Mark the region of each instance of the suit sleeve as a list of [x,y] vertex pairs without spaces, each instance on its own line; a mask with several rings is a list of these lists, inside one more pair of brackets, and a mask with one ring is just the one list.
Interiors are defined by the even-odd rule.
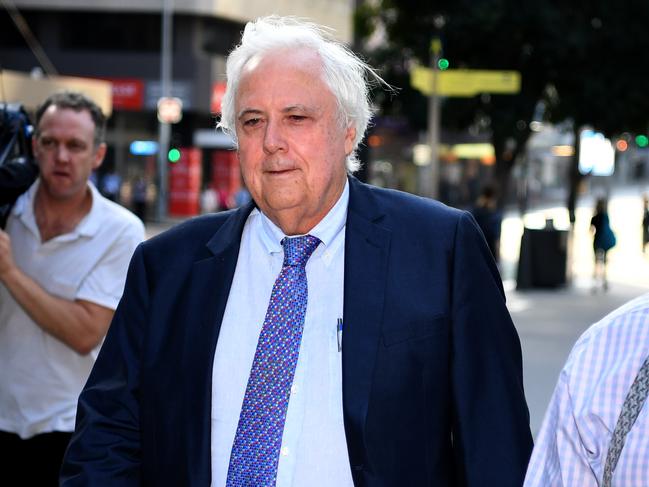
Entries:
[[469,214],[465,213],[460,217],[456,231],[452,269],[452,374],[454,409],[453,439],[461,485],[480,486],[519,487],[522,483],[532,447],[532,439],[529,427],[529,416],[523,388],[521,347],[519,339],[507,309],[501,280],[494,261],[474,220]]
[[130,264],[123,296],[118,306],[109,330],[90,377],[79,398],[75,431],[63,462],[60,485],[65,487],[95,485],[108,485],[133,486],[140,485],[140,473],[141,455],[139,407],[138,401],[140,356],[148,298],[146,274],[143,266],[142,246],[136,249]]

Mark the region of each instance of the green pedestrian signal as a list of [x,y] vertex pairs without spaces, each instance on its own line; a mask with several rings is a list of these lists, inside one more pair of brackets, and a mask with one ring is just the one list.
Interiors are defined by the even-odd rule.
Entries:
[[173,148],[169,150],[168,154],[168,158],[169,162],[174,163],[178,162],[180,160],[181,154],[179,150],[175,148]]
[[448,59],[444,58],[440,58],[437,63],[439,69],[443,71],[448,69],[450,65],[450,63]]
[[639,135],[635,137],[636,145],[641,148],[647,147],[649,144],[649,138],[645,135]]

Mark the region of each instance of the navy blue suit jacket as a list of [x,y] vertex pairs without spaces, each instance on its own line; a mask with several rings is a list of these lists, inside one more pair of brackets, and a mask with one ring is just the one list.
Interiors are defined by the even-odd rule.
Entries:
[[[356,486],[479,486],[510,487],[521,486],[532,445],[523,387],[520,342],[507,310],[499,274],[480,231],[470,215],[425,198],[368,186],[350,177],[350,196],[345,239],[343,381],[344,420],[352,475]],[[91,485],[210,486],[211,396],[229,391],[211,391],[211,369],[220,326],[235,268],[243,226],[253,205],[238,210],[196,218],[142,244],[132,258],[125,291],[97,361],[79,401],[76,430],[62,469],[63,486]]]

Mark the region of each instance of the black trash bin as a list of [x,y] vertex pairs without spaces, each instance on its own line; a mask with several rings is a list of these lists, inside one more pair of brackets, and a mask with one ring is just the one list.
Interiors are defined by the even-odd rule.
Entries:
[[524,228],[521,244],[517,274],[517,289],[544,288],[555,288],[566,284],[566,274],[567,252],[568,231],[551,228],[539,229]]

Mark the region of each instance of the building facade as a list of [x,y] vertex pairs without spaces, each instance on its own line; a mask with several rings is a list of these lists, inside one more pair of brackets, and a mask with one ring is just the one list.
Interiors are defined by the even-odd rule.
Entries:
[[[12,0],[15,7],[13,18],[8,7],[0,8],[0,69],[39,74],[48,68],[42,66],[29,43],[29,36],[39,44],[59,75],[103,79],[112,82],[113,108],[107,132],[109,152],[98,176],[99,182],[107,173],[117,173],[125,184],[125,199],[130,199],[129,184],[143,177],[152,183],[156,176],[156,155],[139,149],[156,145],[133,145],[134,141],[156,142],[158,137],[157,102],[162,94],[161,79],[162,14],[164,0],[93,0]],[[348,44],[352,39],[353,0],[245,0],[177,0],[172,2],[171,95],[182,100],[182,120],[172,126],[170,146],[185,149],[180,164],[200,165],[199,169],[175,168],[170,172],[172,178],[191,172],[192,195],[208,185],[221,195],[223,207],[239,185],[238,167],[229,139],[215,130],[225,78],[225,58],[238,40],[245,22],[272,13],[306,18],[331,27],[335,36]],[[16,12],[25,21],[29,32],[18,28],[14,20]]]

